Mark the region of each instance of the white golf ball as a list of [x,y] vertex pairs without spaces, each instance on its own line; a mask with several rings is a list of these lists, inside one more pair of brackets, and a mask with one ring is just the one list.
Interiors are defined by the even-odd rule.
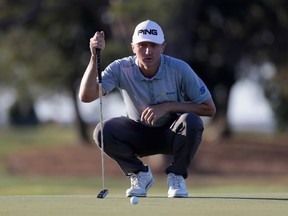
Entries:
[[131,204],[138,204],[139,200],[137,196],[132,196],[130,199]]

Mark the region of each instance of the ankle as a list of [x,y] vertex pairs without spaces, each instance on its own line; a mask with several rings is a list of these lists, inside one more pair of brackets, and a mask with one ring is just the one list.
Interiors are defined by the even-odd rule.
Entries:
[[148,172],[149,170],[148,166],[144,166],[139,169],[131,173],[132,174],[136,174],[136,175],[140,173],[141,172]]

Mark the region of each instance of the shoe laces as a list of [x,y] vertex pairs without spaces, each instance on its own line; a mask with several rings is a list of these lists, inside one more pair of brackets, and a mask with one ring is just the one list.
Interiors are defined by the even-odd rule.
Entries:
[[137,174],[132,174],[130,177],[131,183],[131,187],[134,188],[141,188],[143,183],[141,185],[141,175]]
[[172,173],[171,172],[168,176],[168,180],[169,186],[171,186],[176,189],[180,189],[181,187],[181,183],[183,182],[183,178],[182,176],[178,176]]

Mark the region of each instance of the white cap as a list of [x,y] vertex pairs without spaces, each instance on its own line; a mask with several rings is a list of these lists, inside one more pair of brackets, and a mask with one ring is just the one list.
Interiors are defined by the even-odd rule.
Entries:
[[142,22],[136,26],[132,39],[132,43],[135,44],[142,42],[150,42],[158,44],[162,44],[164,41],[164,35],[162,30],[160,26],[155,22],[148,20],[143,22]]

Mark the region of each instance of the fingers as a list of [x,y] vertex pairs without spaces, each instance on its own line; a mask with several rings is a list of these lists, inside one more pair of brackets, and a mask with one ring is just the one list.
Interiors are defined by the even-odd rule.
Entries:
[[90,37],[90,41],[89,45],[90,49],[92,55],[96,55],[96,49],[99,49],[103,51],[105,47],[105,35],[103,31],[99,32],[98,30],[91,39]]
[[99,32],[98,30],[97,33],[96,31],[93,37],[95,39],[99,38],[100,37],[104,39],[105,39],[105,36],[104,31]]
[[145,122],[145,123],[150,125],[154,125],[155,121],[156,123],[157,118],[156,114],[152,111],[154,110],[149,107],[145,109],[142,113],[141,117],[141,121]]

